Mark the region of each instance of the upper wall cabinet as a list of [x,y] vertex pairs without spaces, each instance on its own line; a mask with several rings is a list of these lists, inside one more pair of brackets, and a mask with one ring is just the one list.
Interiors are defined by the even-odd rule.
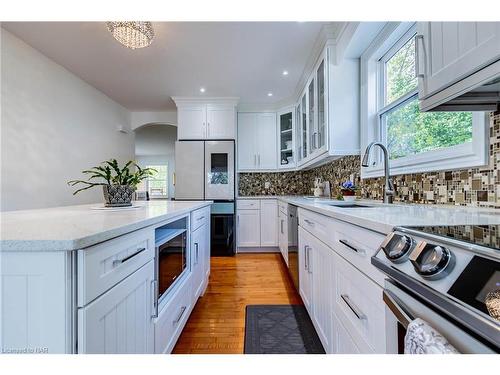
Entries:
[[240,112],[238,115],[238,136],[237,140],[238,158],[238,171],[271,171],[277,169],[277,151],[276,128],[276,114],[273,112]]
[[202,100],[198,98],[185,98],[175,97],[173,99],[177,105],[178,113],[178,140],[229,139],[236,139],[236,110],[237,98],[208,98]]
[[283,169],[294,168],[296,164],[295,157],[296,150],[295,143],[295,110],[293,106],[277,113],[277,118],[278,124],[277,128],[278,132],[278,168]]
[[[416,73],[419,83],[418,87],[421,110],[480,110],[485,109],[486,100],[477,100],[482,96],[488,97],[487,92],[499,91],[498,86],[482,86],[500,76],[500,22],[418,22],[416,40]],[[470,96],[471,89],[477,92]],[[477,107],[478,102],[484,107]],[[460,96],[460,100],[452,100]],[[476,90],[480,86],[484,87]]]
[[296,107],[297,125],[296,137],[297,159],[299,168],[310,167],[321,163],[326,160],[345,155],[359,154],[359,61],[355,59],[335,59],[335,46],[327,46],[314,67]]

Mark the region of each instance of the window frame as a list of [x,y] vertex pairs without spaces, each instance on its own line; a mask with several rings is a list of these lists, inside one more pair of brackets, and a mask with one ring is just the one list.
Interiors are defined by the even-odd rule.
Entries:
[[168,163],[163,164],[157,163],[153,165],[147,165],[146,168],[153,168],[161,166],[165,166],[167,170],[166,171],[166,178],[164,182],[166,182],[166,194],[162,195],[152,195],[150,191],[150,181],[163,181],[162,179],[154,178],[153,179],[150,175],[149,177],[145,179],[145,186],[147,193],[148,191],[149,198],[150,200],[155,199],[169,199],[169,191],[168,170]]
[[[371,141],[381,141],[386,144],[386,130],[382,122],[382,116],[392,110],[407,103],[416,97],[418,101],[418,81],[416,88],[385,105],[386,93],[385,81],[386,73],[386,64],[417,32],[415,23],[401,22],[395,22],[387,24],[378,36],[361,57],[361,76],[362,80],[361,105],[361,150],[362,154]],[[483,112],[473,112],[472,121],[472,141],[453,146],[424,152],[390,160],[390,175],[427,172],[483,166],[487,164],[488,158],[488,140],[487,136],[489,120],[488,114]],[[361,168],[361,178],[381,177],[384,173],[382,154],[378,148],[371,160],[375,162],[373,166]]]

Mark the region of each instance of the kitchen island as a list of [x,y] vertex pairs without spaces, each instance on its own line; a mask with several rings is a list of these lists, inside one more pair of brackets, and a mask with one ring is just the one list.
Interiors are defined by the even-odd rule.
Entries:
[[[1,213],[1,304],[2,312],[0,329],[1,349],[3,353],[162,353],[171,351],[193,307],[207,285],[210,265],[210,201],[151,201],[133,203],[140,207],[117,210],[102,210],[102,204],[94,204]],[[158,248],[166,242],[158,243],[159,237],[165,239],[164,233],[181,236],[182,267],[172,279],[168,289],[161,293],[164,282],[160,280]]]

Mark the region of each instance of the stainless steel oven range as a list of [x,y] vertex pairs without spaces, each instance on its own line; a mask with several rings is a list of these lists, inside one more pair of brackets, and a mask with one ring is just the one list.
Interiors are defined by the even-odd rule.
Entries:
[[406,327],[414,318],[421,318],[444,336],[461,353],[494,353],[500,350],[500,225],[456,225],[445,226],[397,227],[389,234],[371,260],[374,265],[388,276],[383,297],[388,312],[394,316],[397,323],[399,353],[403,351],[403,344]]

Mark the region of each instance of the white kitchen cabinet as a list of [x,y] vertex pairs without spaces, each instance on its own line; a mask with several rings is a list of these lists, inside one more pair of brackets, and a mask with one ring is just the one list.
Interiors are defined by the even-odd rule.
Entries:
[[153,297],[152,286],[154,271],[154,262],[151,261],[86,306],[78,310],[78,353],[152,353],[154,349],[154,328],[152,319],[153,307]]
[[203,288],[205,284],[205,280],[206,274],[205,266],[206,240],[206,232],[207,230],[206,225],[202,225],[191,233],[191,262],[192,278],[193,298],[195,302],[198,299],[202,292]]
[[201,140],[206,138],[206,105],[202,104],[193,104],[189,105],[186,105],[179,107],[177,112],[178,120],[178,126],[177,131],[179,140]]
[[278,205],[276,199],[263,199],[260,203],[260,233],[261,237],[260,246],[265,247],[274,247],[278,246]]
[[273,112],[257,113],[238,113],[238,139],[237,143],[238,151],[238,171],[244,171],[277,170],[277,146],[276,123],[276,114]]
[[286,264],[288,265],[288,246],[289,242],[288,235],[289,234],[287,229],[288,225],[288,216],[287,209],[280,206],[278,218],[278,245],[281,253]]
[[[422,110],[431,109],[439,100],[450,99],[456,96],[468,86],[473,86],[476,82],[472,80],[463,86],[459,83],[449,90],[448,87],[470,76],[488,65],[500,60],[500,22],[417,22],[416,49],[417,53],[416,60],[416,74],[418,78],[418,90]],[[488,77],[481,76],[480,80],[488,80]],[[430,99],[430,95],[436,98]],[[495,74],[498,75],[498,68]]]
[[312,287],[312,271],[310,250],[311,236],[307,231],[299,227],[299,246],[298,250],[299,264],[299,293],[306,308],[312,318],[313,314],[312,307],[313,302]]
[[237,209],[237,247],[260,247],[260,209]]
[[[333,281],[333,251],[311,234],[302,228],[299,228],[299,283],[300,293],[305,304],[308,310],[319,337],[326,352],[329,353],[331,345],[331,322],[332,318],[331,313],[331,290],[334,286]],[[300,285],[303,281],[304,285]],[[303,264],[301,267],[301,260]]]
[[236,139],[236,110],[237,98],[207,98],[202,100],[198,98],[188,98],[174,97],[173,99],[177,105],[178,127],[178,140],[198,140],[213,139],[213,140]]
[[207,105],[207,120],[206,139],[235,139],[236,128],[235,124],[236,120],[236,114],[234,106],[220,105]]
[[296,164],[295,157],[296,150],[295,115],[295,108],[291,107],[280,111],[277,114],[278,124],[277,128],[278,134],[278,169],[285,169],[294,168]]

